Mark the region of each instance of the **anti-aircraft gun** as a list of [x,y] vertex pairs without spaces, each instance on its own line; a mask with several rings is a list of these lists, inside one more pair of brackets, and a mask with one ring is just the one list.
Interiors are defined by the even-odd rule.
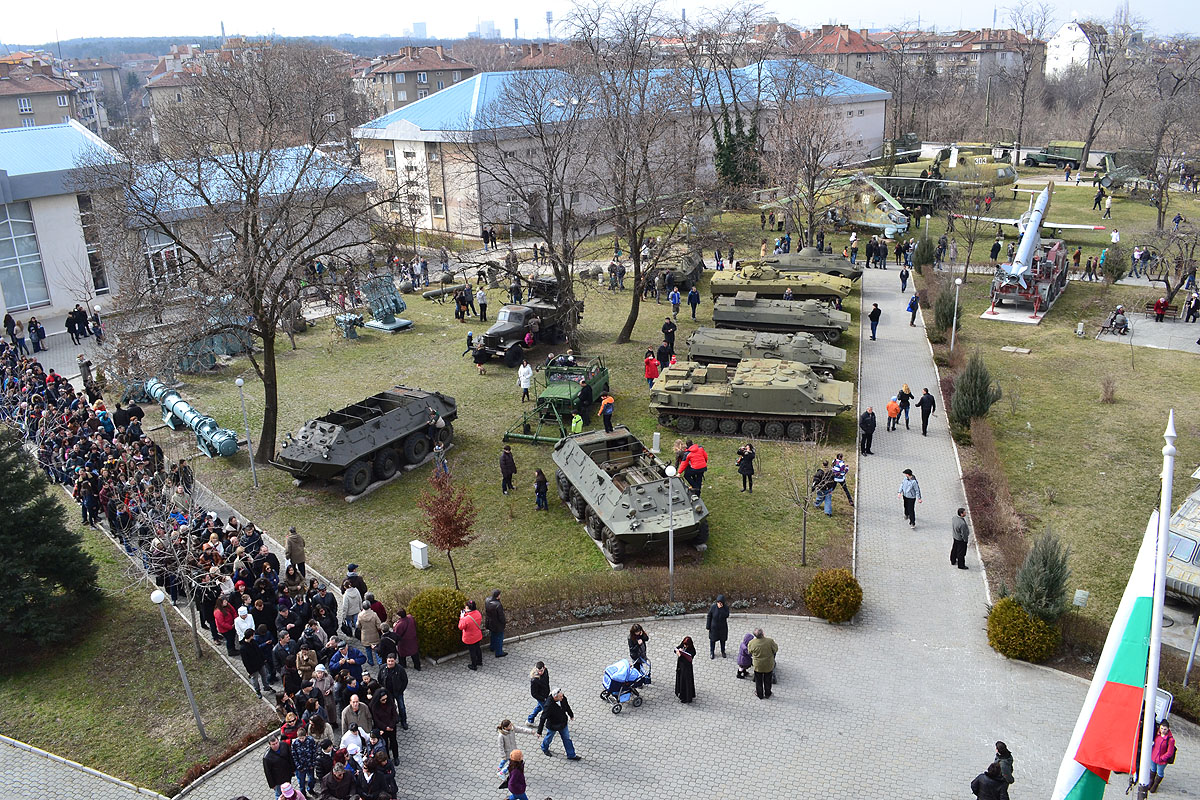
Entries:
[[182,399],[178,392],[168,387],[157,379],[148,379],[144,385],[145,391],[154,400],[160,404],[163,422],[173,430],[182,430],[185,426],[195,432],[197,447],[208,457],[229,457],[234,455],[238,448],[238,437],[234,431],[221,428],[212,417],[203,415],[187,402]]
[[361,290],[368,303],[373,319],[367,322],[364,326],[392,333],[411,328],[414,322],[395,316],[406,311],[406,304],[398,291],[392,276],[385,275],[370,275],[361,285]]

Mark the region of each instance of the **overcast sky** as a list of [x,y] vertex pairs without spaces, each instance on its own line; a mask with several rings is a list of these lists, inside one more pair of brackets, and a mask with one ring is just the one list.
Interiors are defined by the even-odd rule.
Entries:
[[[357,35],[400,35],[415,22],[427,22],[429,36],[449,38],[462,37],[482,20],[491,20],[505,37],[512,37],[514,17],[519,19],[523,37],[545,37],[547,10],[560,20],[571,6],[560,0],[513,0],[504,3],[464,0],[442,4],[410,4],[421,9],[414,17],[399,3],[341,5],[336,3],[274,0],[210,0],[193,4],[142,0],[121,0],[116,4],[62,0],[49,7],[33,2],[7,3],[1,32],[4,44],[32,44],[90,36],[169,36],[184,40],[201,35],[219,35],[222,21],[228,34],[263,35],[273,33],[288,36],[347,33]],[[817,9],[823,4],[776,0],[765,5],[781,20],[807,27],[838,21],[856,27],[882,27],[915,21],[919,12],[922,27],[936,26],[939,30],[988,26],[992,23],[992,5],[984,4],[914,3],[897,0],[857,0],[852,15],[821,16]],[[1200,32],[1200,5],[1193,0],[1130,0],[1132,15],[1145,19],[1153,30],[1161,33]],[[1069,0],[1055,3],[1058,21],[1067,21],[1074,16],[1111,18],[1117,0]],[[666,0],[662,6],[676,16],[684,8],[693,20],[702,7],[718,3]],[[1007,6],[1015,0],[1001,0],[996,15],[1002,27]]]

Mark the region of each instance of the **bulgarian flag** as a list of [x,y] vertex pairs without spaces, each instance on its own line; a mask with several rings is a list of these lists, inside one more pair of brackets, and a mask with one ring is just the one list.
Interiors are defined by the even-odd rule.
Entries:
[[1158,511],[1151,516],[1128,583],[1107,637],[1103,651],[1058,773],[1052,800],[1088,800],[1102,798],[1111,772],[1131,774],[1136,771],[1137,745],[1149,650],[1158,527]]

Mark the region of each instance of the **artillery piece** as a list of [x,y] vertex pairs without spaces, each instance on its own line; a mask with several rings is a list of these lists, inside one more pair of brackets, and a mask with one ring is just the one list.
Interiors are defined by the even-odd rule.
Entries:
[[149,379],[144,383],[145,392],[154,400],[160,404],[163,422],[173,430],[182,430],[185,426],[195,432],[197,447],[208,457],[229,457],[234,455],[238,448],[238,436],[234,431],[221,428],[213,418],[202,414],[187,402],[182,399],[178,392],[168,387],[157,379]]
[[[395,315],[405,312],[407,306],[396,287],[391,275],[369,275],[360,288],[369,306],[373,319],[365,323],[367,327],[392,333],[410,328],[414,325],[411,320],[399,318]],[[347,338],[357,338],[348,335]]]

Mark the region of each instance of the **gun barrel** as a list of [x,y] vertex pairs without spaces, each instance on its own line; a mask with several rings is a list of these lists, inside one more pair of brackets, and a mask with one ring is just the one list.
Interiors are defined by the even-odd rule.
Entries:
[[210,457],[220,456],[227,457],[234,455],[238,448],[238,438],[236,432],[221,428],[213,418],[202,414],[175,391],[156,379],[150,379],[145,382],[144,387],[147,394],[161,405],[164,415],[164,420],[169,422],[168,417],[172,417],[195,432],[197,444],[200,450]]

